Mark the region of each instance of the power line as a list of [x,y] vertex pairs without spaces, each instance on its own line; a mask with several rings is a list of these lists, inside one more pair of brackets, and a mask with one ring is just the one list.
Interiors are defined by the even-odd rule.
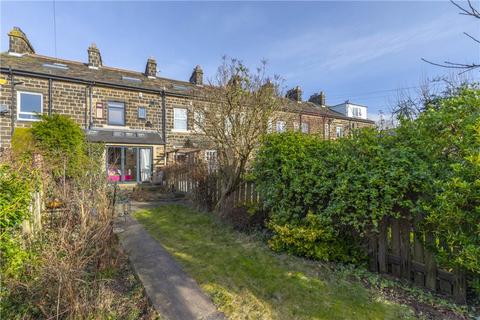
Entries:
[[57,52],[57,43],[56,26],[56,5],[55,0],[53,0],[53,15],[54,33],[54,44],[55,58],[58,59]]

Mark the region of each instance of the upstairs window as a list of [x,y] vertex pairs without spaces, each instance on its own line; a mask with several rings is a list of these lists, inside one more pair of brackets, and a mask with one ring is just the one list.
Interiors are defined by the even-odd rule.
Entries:
[[125,124],[125,107],[124,103],[120,102],[116,102],[110,101],[108,103],[108,124],[111,125],[119,125],[124,126]]
[[337,126],[336,129],[336,137],[338,138],[342,138],[344,135],[344,128],[341,126]]
[[276,124],[276,131],[279,132],[284,132],[285,130],[285,122],[283,121],[277,121]]
[[303,133],[309,133],[309,124],[305,122],[302,122],[301,127],[302,134]]
[[17,94],[17,117],[19,120],[30,121],[36,121],[41,120],[39,116],[42,112],[43,108],[43,95],[40,93],[27,92],[23,92],[19,91]]
[[187,131],[187,109],[183,108],[174,108],[174,130],[181,131]]
[[138,119],[140,119],[145,120],[146,118],[146,108],[144,107],[139,107],[138,110]]
[[352,109],[352,113],[353,117],[362,117],[362,109],[358,107],[353,107]]

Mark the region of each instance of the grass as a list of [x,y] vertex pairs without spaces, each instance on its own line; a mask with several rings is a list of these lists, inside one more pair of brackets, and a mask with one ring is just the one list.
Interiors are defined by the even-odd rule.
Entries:
[[155,209],[136,212],[135,216],[158,241],[182,264],[184,268],[199,284],[217,306],[222,311],[231,319],[412,319],[414,313],[407,307],[381,300],[359,283],[352,282],[337,275],[320,264],[292,256],[275,254],[261,241],[235,231],[218,221],[211,215],[178,205],[168,205]]

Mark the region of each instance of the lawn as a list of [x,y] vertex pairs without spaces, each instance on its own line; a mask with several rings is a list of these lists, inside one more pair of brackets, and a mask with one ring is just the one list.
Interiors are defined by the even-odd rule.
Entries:
[[407,307],[383,301],[359,283],[351,282],[337,275],[321,264],[290,256],[274,254],[261,240],[235,231],[215,219],[212,215],[198,212],[190,208],[178,205],[166,205],[156,209],[136,212],[135,216],[146,228],[183,266],[222,311],[231,319],[413,319],[413,312]]

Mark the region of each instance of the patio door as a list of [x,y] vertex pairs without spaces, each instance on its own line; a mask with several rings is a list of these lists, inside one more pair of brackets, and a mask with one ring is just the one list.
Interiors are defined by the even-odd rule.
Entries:
[[150,181],[152,174],[152,148],[139,148],[139,162],[140,178],[140,182],[143,182]]
[[107,174],[109,182],[146,182],[151,180],[152,172],[152,147],[138,147],[116,146],[107,146]]

